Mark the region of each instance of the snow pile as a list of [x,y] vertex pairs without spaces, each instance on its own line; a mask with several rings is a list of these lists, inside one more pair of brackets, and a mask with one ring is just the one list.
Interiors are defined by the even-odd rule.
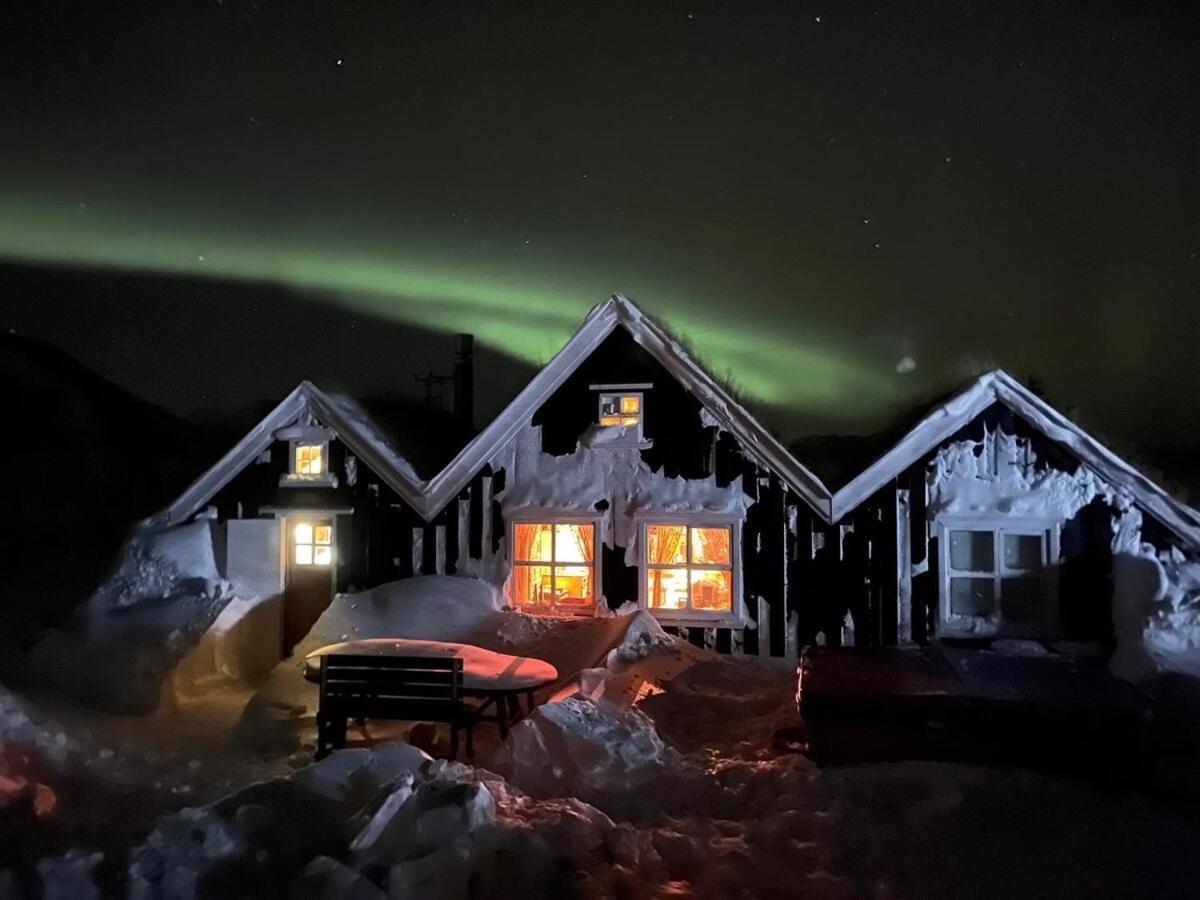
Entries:
[[606,668],[614,670],[618,669],[623,665],[630,665],[655,655],[672,651],[676,648],[676,639],[667,633],[649,611],[641,610],[632,614],[623,638],[618,645],[611,650],[606,659]]
[[572,895],[577,870],[606,864],[613,859],[637,860],[636,836],[630,828],[616,826],[606,815],[576,799],[539,803],[492,774],[452,762],[433,760],[409,745],[392,743],[369,750],[343,750],[290,776],[256,784],[207,807],[185,809],[163,818],[133,853],[128,870],[128,895],[133,898],[280,895],[303,897],[411,898],[506,897],[521,893],[548,897]]
[[362,593],[337,595],[295,651],[298,657],[322,646],[357,639],[391,637],[466,642],[486,632],[495,632],[503,620],[500,605],[493,589],[484,582],[455,576],[433,575],[409,578],[383,584]]
[[677,752],[663,742],[650,719],[635,709],[625,709],[607,702],[579,695],[542,705],[513,729],[508,740],[491,762],[493,768],[523,790],[537,797],[575,796],[591,802],[622,795],[636,795],[640,790],[661,789],[664,770],[679,775],[693,774]]
[[163,695],[164,679],[204,633],[234,596],[232,585],[220,579],[214,560],[211,523],[203,521],[158,532],[138,532],[127,542],[114,575],[102,585],[63,627],[49,632],[25,654],[4,659],[4,676],[15,684],[65,693],[79,702],[116,712],[147,713],[157,708]]
[[89,604],[94,614],[104,614],[116,609],[126,609],[143,602],[157,600],[180,592],[182,586],[189,580],[208,582],[217,581],[220,577],[214,556],[211,526],[207,520],[155,532],[137,533],[128,541],[114,576],[99,589]]
[[1110,670],[1118,677],[1137,683],[1163,672],[1176,672],[1200,678],[1200,560],[1189,560],[1177,552],[1158,556],[1147,546],[1141,555],[1119,554],[1114,558],[1113,616],[1118,645],[1110,663]]

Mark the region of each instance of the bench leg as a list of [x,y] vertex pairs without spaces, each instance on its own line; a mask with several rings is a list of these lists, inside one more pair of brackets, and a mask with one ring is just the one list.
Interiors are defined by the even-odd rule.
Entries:
[[450,745],[449,755],[452,760],[457,759],[459,734],[459,726],[456,724],[450,724]]
[[527,714],[533,713],[535,705],[534,694],[532,690],[529,690],[525,692],[527,708]]

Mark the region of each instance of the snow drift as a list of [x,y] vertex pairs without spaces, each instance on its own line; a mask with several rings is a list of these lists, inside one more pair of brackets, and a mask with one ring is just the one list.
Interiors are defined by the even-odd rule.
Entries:
[[115,712],[144,714],[158,708],[166,677],[235,596],[231,585],[221,579],[214,558],[212,524],[205,520],[160,532],[136,532],[126,543],[114,573],[61,628],[49,632],[26,653],[4,658],[5,678],[17,686],[61,692],[82,703]]

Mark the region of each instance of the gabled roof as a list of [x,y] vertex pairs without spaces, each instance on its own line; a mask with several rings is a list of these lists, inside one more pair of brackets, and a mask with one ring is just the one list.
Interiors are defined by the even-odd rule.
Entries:
[[617,294],[593,308],[574,336],[533,378],[514,400],[436,476],[428,482],[424,508],[419,508],[427,519],[452,500],[482,466],[504,448],[531,419],[540,407],[616,327],[622,327],[700,401],[717,424],[740,440],[746,453],[778,476],[823,518],[830,514],[830,493],[820,479],[793,458],[786,448],[722,387],[661,327],[626,297]]
[[964,391],[933,410],[881,457],[832,496],[831,521],[839,520],[995,403],[1003,404],[1048,438],[1065,446],[1085,465],[1110,484],[1128,492],[1137,504],[1152,514],[1178,537],[1195,546],[1200,546],[1200,513],[1176,499],[1004,371],[997,370],[983,375]]
[[746,452],[781,478],[823,518],[830,516],[830,494],[822,482],[799,462],[680,346],[660,325],[644,315],[633,302],[618,294],[593,308],[574,336],[531,380],[515,399],[435,476],[424,481],[365,412],[353,402],[326,393],[305,380],[208,471],[201,475],[175,502],[146,523],[155,526],[170,526],[188,519],[272,443],[275,431],[292,423],[307,410],[328,427],[416,512],[428,521],[457,496],[480,469],[505,448],[545,402],[617,326],[623,328],[701,402],[715,423],[738,438]]
[[353,401],[323,392],[307,380],[299,385],[215,464],[201,475],[168,507],[145,522],[151,527],[164,527],[179,524],[198,511],[275,440],[275,432],[295,422],[306,412],[337,433],[338,438],[404,500],[418,510],[422,509],[424,484],[406,459],[392,448],[383,434]]

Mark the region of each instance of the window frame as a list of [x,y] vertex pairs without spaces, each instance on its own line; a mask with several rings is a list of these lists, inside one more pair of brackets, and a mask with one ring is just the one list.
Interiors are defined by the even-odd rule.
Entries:
[[[938,516],[937,523],[939,586],[939,631],[950,634],[1053,635],[1059,631],[1058,571],[1060,552],[1061,520],[1035,517],[1008,517]],[[995,628],[981,630],[970,626],[975,623],[986,622],[990,617],[958,616],[951,612],[950,580],[954,577],[992,578],[995,598]],[[1043,608],[1040,616],[1020,622],[1005,618],[1003,610],[1003,581],[1024,576],[1039,576],[1043,587]],[[978,531],[991,533],[993,542],[993,567],[992,571],[957,569],[952,567],[950,557],[950,533],[955,531]],[[1035,536],[1041,538],[1042,556],[1040,569],[1010,568],[1004,562],[1004,539],[1006,535]]]
[[[287,516],[284,521],[283,531],[285,568],[293,567],[308,570],[326,570],[333,573],[338,565],[336,516],[330,516],[323,511],[308,514],[301,512]],[[330,559],[328,563],[318,563],[314,561],[304,563],[297,561],[295,550],[302,545],[312,548],[314,559],[316,548],[328,546],[330,550]],[[297,542],[295,532],[298,526],[308,524],[313,530],[312,541],[305,543]],[[315,529],[319,527],[329,527],[329,544],[317,543]]]
[[[744,599],[742,595],[742,535],[743,519],[721,514],[688,513],[684,514],[651,514],[636,516],[639,554],[638,607],[649,612],[658,619],[672,625],[704,627],[744,627],[746,620]],[[687,561],[684,565],[674,564],[653,564],[648,562],[648,528],[652,525],[685,526],[689,528],[707,528],[726,527],[731,530],[731,554],[728,569],[731,573],[731,609],[725,612],[697,610],[691,607],[690,572],[694,569],[700,571],[726,571],[726,566],[710,564],[693,565],[690,561],[692,552],[690,530],[686,539]],[[648,582],[650,569],[674,569],[685,568],[689,571],[689,605],[687,609],[673,610],[649,607]]]
[[[604,429],[634,428],[630,440],[643,441],[644,433],[645,398],[644,392],[640,390],[630,390],[603,388],[598,391],[597,406],[597,417],[596,422],[598,427]],[[618,408],[625,397],[636,397],[638,402],[637,422],[636,426],[618,425],[605,425],[601,424],[604,403],[607,398],[617,398]]]
[[[591,566],[593,573],[592,603],[588,606],[573,604],[551,604],[547,606],[533,607],[517,602],[515,596],[506,598],[517,609],[530,614],[555,614],[585,616],[595,616],[603,599],[601,553],[602,546],[601,529],[602,517],[598,515],[557,513],[548,514],[544,511],[531,510],[527,513],[510,514],[505,517],[507,552],[511,579],[518,565],[526,567],[542,566],[551,568],[552,585],[555,568],[569,568],[587,565],[576,562],[557,562],[554,558],[554,545],[553,526],[563,524],[577,525],[586,524],[593,526],[593,553]],[[551,559],[547,561],[528,561],[518,562],[516,558],[516,525],[546,525],[551,527],[552,540]]]

